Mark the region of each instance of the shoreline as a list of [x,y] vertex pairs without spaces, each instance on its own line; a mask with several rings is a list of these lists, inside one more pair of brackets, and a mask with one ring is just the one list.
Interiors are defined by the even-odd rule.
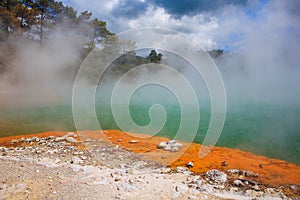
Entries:
[[[217,169],[221,171],[226,171],[230,169],[239,169],[252,171],[260,175],[255,180],[267,185],[273,186],[288,185],[295,184],[300,185],[300,166],[283,160],[275,159],[232,148],[221,147],[215,146],[207,156],[201,159],[197,156],[202,145],[194,143],[187,143],[179,141],[185,147],[177,152],[170,152],[159,149],[156,148],[158,144],[163,141],[169,141],[169,138],[154,136],[156,137],[149,137],[144,134],[137,134],[127,133],[117,130],[102,130],[107,140],[113,144],[121,147],[128,151],[143,155],[147,158],[153,160],[171,168],[184,167],[187,162],[193,162],[193,166],[190,170],[197,174],[201,174],[211,169]],[[10,142],[11,140],[23,138],[28,138],[36,136],[41,137],[46,137],[51,135],[59,137],[65,135],[67,131],[48,131],[40,133],[20,135],[4,137],[0,138],[0,146],[13,146]],[[99,138],[100,131],[80,131],[78,139],[91,138]],[[81,148],[89,148],[83,142]],[[136,140],[136,143],[131,143],[132,140]],[[181,153],[181,157],[177,155]]]
[[[102,131],[84,131],[76,132],[50,131],[37,134],[22,135],[0,138],[0,165],[4,170],[0,171],[0,198],[17,199],[67,199],[81,198],[90,199],[134,199],[138,198],[147,199],[228,199],[300,199],[299,166],[288,163],[281,165],[257,167],[262,161],[266,164],[275,160],[234,149],[215,147],[204,159],[199,159],[198,152],[200,145],[192,144],[187,148],[189,144],[179,142],[183,146],[176,152],[171,152],[157,147],[160,142],[168,142],[169,138],[157,137],[148,137],[144,135],[128,133],[116,130],[106,130]],[[186,162],[193,162],[193,167],[186,167]],[[226,165],[222,164],[225,158]]]

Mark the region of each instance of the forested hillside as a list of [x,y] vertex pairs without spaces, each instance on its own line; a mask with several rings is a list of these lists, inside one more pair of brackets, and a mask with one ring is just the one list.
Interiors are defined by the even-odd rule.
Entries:
[[[0,0],[0,78],[6,82],[15,84],[15,83],[24,81],[26,73],[34,74],[39,70],[47,73],[47,69],[59,71],[59,75],[67,75],[74,76],[82,61],[91,50],[97,45],[112,49],[121,50],[111,46],[119,40],[117,36],[107,29],[105,21],[96,18],[92,18],[92,12],[86,11],[79,13],[73,8],[55,0]],[[33,79],[31,77],[26,79]]]

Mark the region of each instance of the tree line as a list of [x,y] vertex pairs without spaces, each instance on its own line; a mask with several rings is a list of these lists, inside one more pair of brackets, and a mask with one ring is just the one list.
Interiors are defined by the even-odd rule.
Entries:
[[[97,18],[91,19],[92,13],[87,11],[82,12],[78,14],[76,10],[72,7],[63,5],[62,1],[48,0],[0,0],[0,40],[4,41],[9,36],[21,36],[25,38],[42,42],[47,39],[49,34],[54,31],[63,31],[72,30],[72,28],[81,27],[75,34],[77,34],[84,38],[93,45],[102,41],[109,36],[115,35],[107,29],[106,22],[98,19]],[[64,27],[68,27],[68,29],[64,29]]]

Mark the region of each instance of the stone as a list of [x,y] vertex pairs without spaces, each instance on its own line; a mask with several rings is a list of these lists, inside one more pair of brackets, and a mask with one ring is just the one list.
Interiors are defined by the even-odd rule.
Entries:
[[291,185],[290,187],[293,191],[297,191],[297,186],[295,185]]
[[176,192],[178,192],[182,194],[186,192],[188,189],[188,187],[186,185],[182,184],[178,185],[175,187]]
[[68,132],[66,136],[69,137],[74,137],[74,133],[72,132]]
[[32,139],[31,138],[27,138],[24,140],[28,143],[32,141]]
[[202,184],[202,180],[200,176],[190,176],[189,178],[188,176],[187,183],[188,181],[188,186],[194,188],[200,188]]
[[129,143],[133,144],[138,143],[138,140],[130,140]]
[[227,180],[227,175],[225,173],[215,169],[212,169],[205,173],[205,176],[210,182],[211,183],[224,184]]
[[83,162],[81,159],[75,156],[73,157],[72,158],[70,162],[72,164],[82,164]]
[[52,155],[53,153],[54,155],[54,151],[53,150],[49,150],[45,153],[48,153]]
[[161,174],[167,174],[172,172],[172,169],[167,167],[166,168],[162,168],[160,171]]
[[260,191],[260,187],[257,185],[255,185],[251,187],[252,189],[256,191]]
[[5,147],[1,147],[1,152],[7,152],[9,150]]
[[223,166],[227,166],[229,164],[225,161],[224,161],[220,164]]
[[238,186],[239,187],[244,186],[244,183],[240,180],[235,180],[233,183],[234,186]]
[[56,137],[51,135],[46,138],[48,140],[54,139]]
[[230,169],[226,171],[230,174],[233,174],[240,175],[248,177],[258,177],[258,174],[255,173],[251,171],[243,170],[234,169]]
[[41,139],[38,143],[42,145],[46,143],[46,140],[45,139]]
[[187,162],[186,165],[186,167],[191,168],[194,166],[193,162]]
[[157,148],[160,149],[162,149],[168,151],[175,152],[179,151],[179,150],[183,145],[177,142],[175,141],[177,140],[173,140],[166,142],[162,142],[158,144]]
[[235,169],[230,169],[226,171],[230,174],[239,174],[239,171],[241,170]]
[[177,167],[176,170],[177,173],[183,173],[189,171],[189,169],[185,167]]
[[243,174],[247,177],[258,177],[258,174],[251,171],[243,171]]
[[82,156],[79,157],[83,160],[87,159],[87,157],[82,155]]
[[65,137],[57,137],[56,139],[55,137],[55,142],[60,142],[65,140]]
[[122,177],[120,176],[115,176],[114,179],[116,182],[119,181],[123,180],[122,179]]
[[77,140],[72,137],[67,137],[65,140],[70,143],[77,143]]
[[39,142],[41,140],[37,137],[35,136],[30,139],[35,142]]

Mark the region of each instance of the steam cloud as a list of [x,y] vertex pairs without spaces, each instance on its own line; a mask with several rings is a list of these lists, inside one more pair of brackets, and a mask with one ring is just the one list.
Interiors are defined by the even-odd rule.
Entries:
[[[225,53],[214,60],[222,74],[227,94],[229,107],[240,110],[241,106],[231,106],[241,103],[264,103],[283,106],[288,106],[299,109],[300,103],[300,61],[299,57],[300,47],[300,28],[299,24],[300,14],[300,4],[298,0],[285,1],[276,0],[267,2],[261,8],[256,9],[255,13],[245,12],[245,6],[228,5],[218,9],[217,12],[205,12],[200,14],[214,17],[214,22],[218,22],[213,31],[207,31],[207,37],[209,41],[213,41],[211,48],[225,48]],[[17,106],[58,104],[71,103],[72,89],[74,80],[81,58],[80,50],[84,43],[80,38],[59,33],[55,33],[41,46],[37,43],[21,40],[8,42],[17,51],[12,51],[1,42],[0,47],[0,53],[1,63],[7,66],[0,76],[0,107]],[[192,83],[195,78],[187,65],[180,70]],[[292,114],[288,120],[292,122],[293,130],[299,130],[299,117]],[[181,63],[173,60],[171,55],[164,54],[163,62],[172,66]],[[173,19],[168,22],[164,21],[166,28],[178,28],[179,21]],[[280,134],[274,134],[282,140],[283,145],[287,145],[284,127],[281,127]],[[248,6],[253,7],[258,6],[256,1],[249,1]],[[139,79],[152,73],[146,72],[137,75]],[[197,39],[195,30],[186,34]],[[180,41],[173,42],[173,48],[180,47]],[[122,19],[123,27],[131,22]],[[270,130],[265,130],[266,137],[264,143],[269,136]],[[143,21],[153,19],[150,17],[142,17]],[[176,81],[176,77],[168,76],[168,79]],[[295,156],[291,159],[299,163],[299,159]],[[295,145],[291,148],[300,149],[299,145]],[[189,21],[189,16],[185,16],[184,20]],[[194,82],[193,86],[197,87],[198,82]],[[175,66],[178,70],[181,66]],[[259,134],[263,130],[257,130]],[[151,37],[150,34],[144,37]],[[205,37],[202,33],[201,38]],[[173,22],[177,24],[173,26]],[[273,122],[270,126],[274,126]]]
[[[6,58],[5,62],[5,70],[0,77],[0,94],[1,92],[0,106],[46,105],[52,103],[65,103],[70,100],[73,81],[76,71],[76,66],[80,60],[80,48],[83,44],[83,41],[77,37],[72,37],[61,34],[54,34],[40,46],[39,42],[26,41],[20,38],[14,41],[7,42],[6,46],[3,44],[4,51],[1,52],[1,57]],[[5,51],[10,48],[15,49],[12,51]]]

